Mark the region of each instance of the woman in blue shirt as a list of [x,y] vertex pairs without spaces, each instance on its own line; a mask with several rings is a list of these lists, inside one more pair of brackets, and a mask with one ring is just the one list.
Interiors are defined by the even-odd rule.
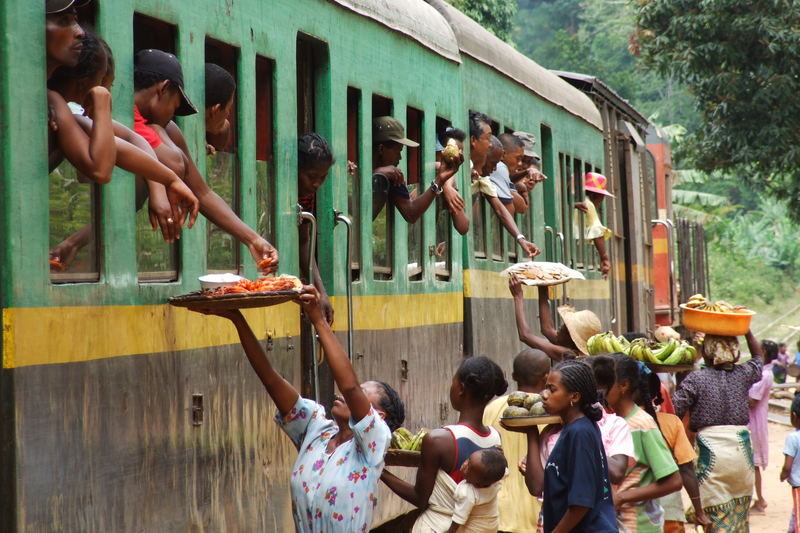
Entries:
[[542,395],[547,413],[562,417],[564,427],[543,469],[540,459],[538,426],[523,429],[528,435],[528,451],[525,478],[529,491],[535,496],[543,495],[542,511],[545,533],[618,533],[606,458],[597,421],[603,416],[597,400],[597,389],[592,370],[587,364],[576,360],[568,360],[557,365],[550,373]]
[[299,304],[316,328],[335,382],[342,396],[337,396],[331,409],[332,421],[326,417],[324,407],[311,400],[302,398],[293,386],[275,371],[240,311],[205,311],[231,320],[236,328],[250,363],[277,407],[276,421],[291,439],[299,451],[290,480],[293,516],[297,533],[333,532],[350,533],[368,531],[371,524],[372,512],[377,503],[377,484],[383,467],[384,455],[391,439],[391,432],[403,423],[405,409],[395,390],[384,382],[370,381],[359,384],[358,378],[343,348],[334,335],[323,313],[318,292],[313,286],[305,286]]

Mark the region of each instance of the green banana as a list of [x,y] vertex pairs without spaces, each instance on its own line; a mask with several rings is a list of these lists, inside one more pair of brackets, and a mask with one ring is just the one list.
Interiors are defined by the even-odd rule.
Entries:
[[663,360],[661,364],[668,365],[677,365],[683,362],[685,358],[686,346],[682,342],[679,347],[670,354],[670,356]]
[[655,358],[660,361],[665,361],[675,350],[679,345],[679,344],[676,340],[671,338],[668,342],[662,345],[661,348],[652,352]]
[[610,344],[614,352],[622,352],[624,349],[624,347],[617,337],[611,333],[609,333],[608,336]]
[[686,343],[686,352],[685,358],[683,362],[686,364],[694,364],[696,359],[697,351],[695,347]]

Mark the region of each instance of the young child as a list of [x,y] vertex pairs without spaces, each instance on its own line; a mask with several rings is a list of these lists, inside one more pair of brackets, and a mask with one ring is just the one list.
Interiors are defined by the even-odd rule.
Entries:
[[498,502],[497,497],[502,485],[501,481],[508,472],[507,461],[502,451],[498,448],[491,448],[473,452],[460,468],[465,479],[459,483],[454,494],[455,504],[449,533],[461,532],[466,533],[494,533],[498,530],[499,524]]
[[773,382],[773,376],[779,353],[778,346],[774,341],[765,340],[760,344],[764,355],[764,363],[761,380],[751,386],[748,393],[749,420],[748,427],[751,433],[751,440],[753,448],[753,460],[755,468],[755,482],[756,500],[751,507],[751,513],[763,514],[767,508],[767,504],[762,492],[762,472],[767,467],[769,447],[768,436],[768,405]]
[[[772,370],[774,378],[774,382],[781,384],[786,382],[787,372],[789,361],[789,355],[785,344],[782,343],[775,346],[777,353],[772,366]],[[771,342],[775,344],[773,341],[768,341]]]
[[784,464],[780,474],[780,481],[788,481],[792,489],[792,496],[793,508],[788,529],[788,533],[797,533],[800,529],[800,396],[796,395],[792,401],[790,418],[792,424],[797,430],[787,436],[784,448]]
[[[585,212],[584,226],[585,230],[585,239],[593,241],[600,259],[600,270],[605,280],[611,268],[610,261],[604,241],[612,236],[612,231],[603,225],[598,215],[598,211],[602,209],[604,197],[615,198],[607,189],[607,178],[601,174],[590,172],[585,175],[584,189],[586,193],[587,200],[583,202],[575,202],[575,208]],[[579,219],[576,217],[575,235],[579,235],[581,230],[577,225]]]

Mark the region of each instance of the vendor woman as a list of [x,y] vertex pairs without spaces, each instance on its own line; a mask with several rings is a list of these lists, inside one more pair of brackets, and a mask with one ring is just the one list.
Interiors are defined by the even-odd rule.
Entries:
[[747,398],[750,387],[761,379],[762,361],[761,346],[750,331],[746,337],[752,358],[744,364],[736,364],[739,358],[739,347],[737,338],[706,335],[701,349],[706,367],[687,376],[679,386],[673,397],[675,412],[681,419],[688,411],[690,429],[696,433],[699,452],[697,474],[704,511],[713,523],[711,531],[733,533],[748,531],[748,517],[754,482],[754,470],[750,433],[747,427],[749,419]]
[[383,468],[384,456],[394,430],[404,421],[404,407],[394,389],[384,382],[368,381],[360,384],[348,357],[325,319],[317,290],[312,286],[305,286],[299,303],[316,329],[333,377],[342,396],[337,396],[331,410],[332,420],[326,417],[324,407],[309,399],[302,398],[291,384],[275,371],[240,311],[205,311],[231,320],[236,328],[249,361],[277,407],[276,421],[287,434],[299,451],[290,480],[293,516],[297,533],[348,533],[367,531],[371,524],[372,512],[377,503],[377,483]]

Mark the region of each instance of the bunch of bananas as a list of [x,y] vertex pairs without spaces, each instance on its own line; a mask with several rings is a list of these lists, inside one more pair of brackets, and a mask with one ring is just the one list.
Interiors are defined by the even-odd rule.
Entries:
[[693,364],[696,357],[696,349],[685,341],[679,341],[673,338],[663,343],[653,343],[644,338],[640,338],[629,342],[622,336],[618,337],[609,331],[591,337],[586,344],[590,355],[620,352],[627,354],[638,360],[649,363],[667,365]]
[[630,343],[622,336],[617,337],[611,332],[606,332],[592,336],[587,342],[587,347],[589,355],[594,355],[618,352],[622,352],[627,353],[626,350]]
[[711,303],[703,294],[695,294],[684,304],[686,308],[691,308],[706,311],[722,313],[735,313],[748,312],[747,308],[743,306],[734,306],[724,301],[718,301],[715,303]]
[[391,445],[391,448],[414,451],[420,451],[423,438],[427,433],[427,429],[422,429],[414,435],[407,429],[403,427],[400,427],[393,432],[393,437]]

